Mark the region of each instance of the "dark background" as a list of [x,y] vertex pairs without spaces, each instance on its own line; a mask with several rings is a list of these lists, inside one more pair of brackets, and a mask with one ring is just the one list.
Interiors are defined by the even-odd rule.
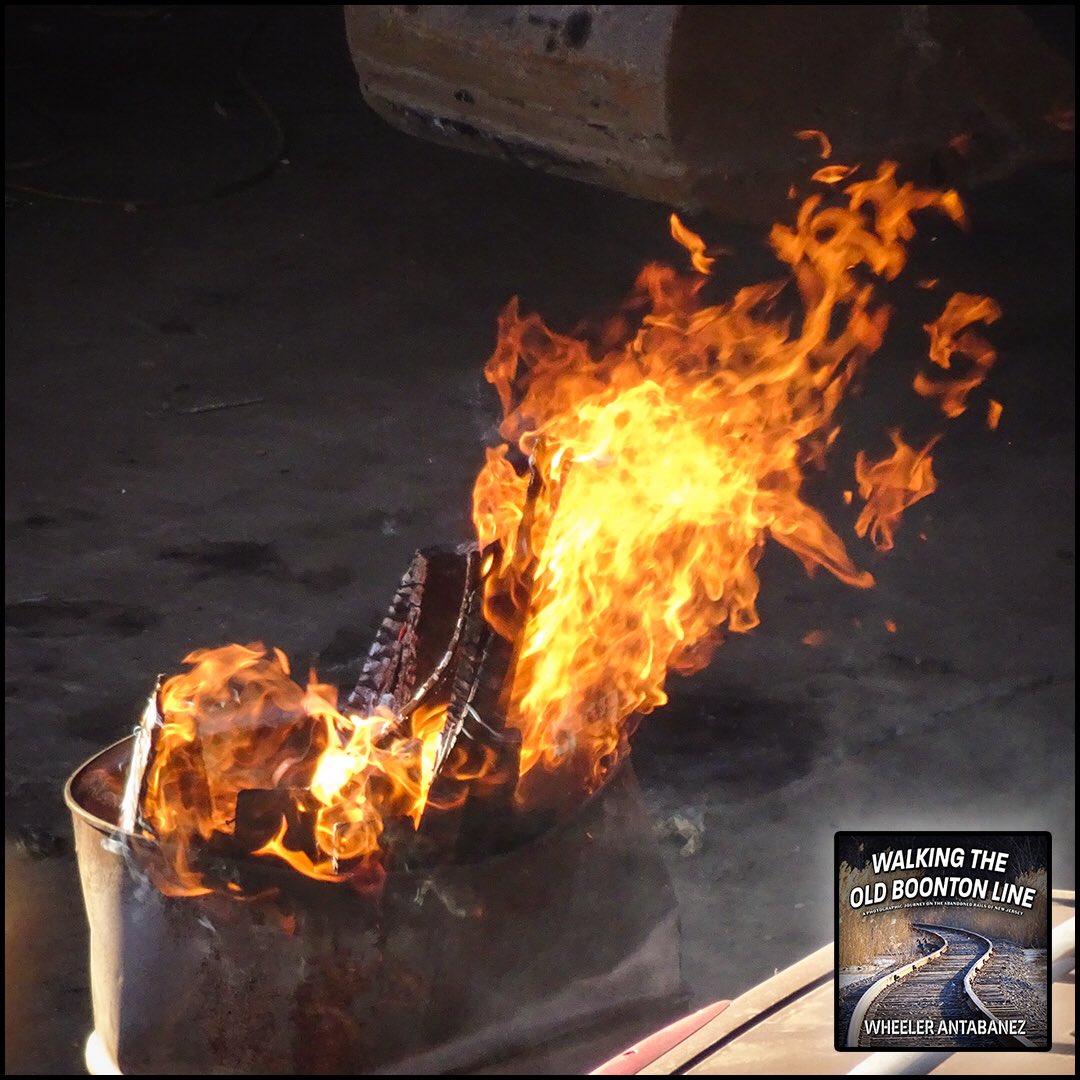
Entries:
[[[667,208],[415,141],[384,126],[362,103],[337,8],[149,9],[118,19],[104,9],[6,8],[8,184],[6,207],[6,799],[7,1071],[74,1072],[91,1022],[83,912],[60,787],[73,766],[130,730],[151,679],[196,646],[261,639],[344,680],[417,545],[468,538],[469,489],[497,420],[497,403],[481,376],[500,306],[514,293],[560,328],[618,302],[643,261],[680,256],[667,237]],[[762,561],[761,627],[724,645],[706,673],[671,683],[672,704],[643,724],[633,756],[655,821],[681,814],[705,826],[702,853],[686,858],[664,843],[684,922],[683,970],[696,1004],[734,995],[827,941],[832,934],[832,837],[835,829],[1048,829],[1054,833],[1054,887],[1073,887],[1074,173],[1071,165],[1036,168],[969,195],[971,234],[925,220],[908,275],[997,297],[1005,315],[989,334],[1001,354],[987,392],[1005,405],[999,432],[984,430],[984,401],[951,425],[935,459],[941,489],[907,513],[894,553],[879,557],[849,531],[856,512],[839,501],[857,447],[881,454],[889,425],[917,431],[930,420],[909,385],[943,295],[897,289],[899,313],[862,396],[846,409],[834,477],[815,483],[813,494],[879,584],[866,593],[805,575],[789,553],[773,546]],[[732,288],[776,273],[759,231],[699,216],[691,223],[736,254],[723,261],[718,282]],[[240,63],[289,138],[236,79]],[[827,635],[820,649],[800,644],[811,628]]]

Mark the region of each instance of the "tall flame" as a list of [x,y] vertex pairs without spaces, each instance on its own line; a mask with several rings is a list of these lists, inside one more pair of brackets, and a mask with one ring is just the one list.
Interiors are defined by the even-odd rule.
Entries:
[[[894,279],[905,264],[915,211],[932,208],[961,223],[965,215],[958,195],[896,183],[896,165],[886,162],[871,179],[849,185],[839,206],[816,194],[803,203],[794,227],[774,226],[771,247],[788,269],[803,310],[798,320],[784,314],[785,281],[744,287],[729,301],[705,305],[705,244],[673,217],[673,235],[690,253],[698,274],[685,275],[655,263],[642,270],[629,308],[642,311],[638,329],[605,328],[598,345],[550,330],[537,315],[521,315],[516,299],[501,313],[498,345],[485,370],[504,406],[503,445],[490,452],[474,489],[474,522],[492,565],[484,585],[491,624],[517,641],[517,665],[508,697],[509,719],[523,734],[522,770],[584,757],[594,784],[623,745],[627,718],[663,704],[668,670],[695,670],[706,661],[722,630],[742,633],[757,625],[758,563],[767,536],[790,548],[809,570],[821,566],[854,587],[871,586],[872,576],[856,568],[830,524],[801,497],[805,466],[821,456],[835,432],[834,415],[847,387],[882,341],[890,312],[874,300],[873,278]],[[512,444],[530,461],[528,475],[512,467]]]

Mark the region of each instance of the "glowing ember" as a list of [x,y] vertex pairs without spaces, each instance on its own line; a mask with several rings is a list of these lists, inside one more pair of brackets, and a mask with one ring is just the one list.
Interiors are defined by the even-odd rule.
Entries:
[[[840,428],[835,415],[846,391],[881,344],[891,312],[874,294],[876,281],[893,281],[905,266],[915,211],[934,210],[959,223],[965,216],[958,194],[897,183],[895,163],[884,163],[873,178],[838,187],[858,166],[829,165],[814,175],[831,188],[802,202],[794,226],[774,225],[769,241],[786,274],[779,280],[744,287],[727,299],[706,301],[713,262],[705,241],[671,214],[671,235],[689,254],[694,273],[654,263],[644,267],[622,315],[586,338],[559,334],[511,301],[498,319],[498,344],[485,369],[503,407],[502,445],[489,450],[472,493],[486,621],[507,642],[512,661],[499,706],[521,737],[517,805],[542,797],[538,780],[556,768],[582,796],[597,787],[625,752],[635,717],[665,703],[667,674],[702,668],[724,633],[744,633],[757,625],[758,563],[769,537],[793,551],[810,573],[820,566],[856,588],[870,587],[873,577],[853,563],[836,531],[803,497],[804,473],[824,464]],[[447,705],[378,703],[367,716],[339,709],[335,690],[310,678],[305,688],[291,678],[285,655],[254,644],[191,653],[190,669],[161,688],[155,753],[146,775],[141,821],[170,854],[173,892],[193,894],[208,889],[196,866],[200,849],[234,841],[246,829],[248,851],[284,861],[308,877],[335,882],[377,869],[390,819],[419,828],[439,781],[485,778],[492,760],[449,749]],[[915,389],[955,417],[991,366],[996,354],[971,327],[1001,314],[990,299],[957,292],[929,330],[931,360],[951,377],[916,377]],[[860,452],[854,465],[863,506],[855,531],[887,551],[903,511],[936,488],[930,453],[936,437],[916,451],[892,430],[893,454],[875,463]],[[832,149],[822,132],[803,131],[797,137],[817,140],[824,159]],[[820,647],[825,633],[813,629],[801,640]],[[992,402],[990,426],[1001,414]]]
[[971,151],[973,143],[973,137],[968,133],[960,133],[950,138],[948,142],[949,147],[960,156],[965,157],[969,155]]

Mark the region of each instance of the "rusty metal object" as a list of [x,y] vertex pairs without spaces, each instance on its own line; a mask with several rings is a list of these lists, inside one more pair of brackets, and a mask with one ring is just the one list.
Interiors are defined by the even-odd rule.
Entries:
[[666,119],[664,85],[667,49],[679,8],[675,6],[402,6],[353,5],[345,7],[348,40],[366,101],[390,123],[414,134],[640,194],[669,199],[682,187],[684,166],[672,151]]
[[344,8],[348,42],[366,101],[392,125],[416,135],[669,203],[712,208],[742,217],[769,216],[784,202],[789,184],[803,177],[817,149],[792,137],[801,128],[827,131],[839,162],[872,164],[889,157],[950,182],[983,180],[1008,174],[1026,162],[1072,156],[1072,136],[1048,118],[1072,106],[1073,67],[1045,41],[1019,7],[1004,5],[791,6],[643,5],[351,5]]
[[632,1012],[641,1034],[681,1002],[676,902],[628,764],[572,819],[505,855],[424,872],[391,869],[379,893],[311,881],[267,859],[239,858],[222,872],[244,883],[244,895],[168,898],[150,884],[142,869],[161,854],[154,844],[115,825],[133,740],[128,738],[101,753],[73,774],[64,793],[73,818],[81,883],[90,926],[95,1054],[128,1074],[435,1072],[472,1069],[592,1024],[596,1033]]

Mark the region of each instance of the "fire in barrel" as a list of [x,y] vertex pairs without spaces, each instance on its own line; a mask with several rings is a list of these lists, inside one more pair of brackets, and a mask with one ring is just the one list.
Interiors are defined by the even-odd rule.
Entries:
[[[502,444],[489,450],[474,489],[475,544],[417,552],[383,620],[355,688],[344,701],[313,672],[301,683],[280,650],[238,644],[191,653],[186,672],[158,682],[126,759],[97,771],[98,831],[117,830],[130,866],[150,878],[163,905],[156,929],[204,920],[211,935],[198,957],[176,964],[207,995],[206,970],[237,995],[243,978],[222,960],[229,932],[238,955],[251,957],[253,934],[268,966],[289,956],[291,933],[318,944],[324,970],[259,992],[323,1030],[311,1014],[348,991],[347,1020],[320,1041],[297,1037],[290,1056],[249,1018],[184,1066],[267,1067],[270,1043],[300,1070],[312,1045],[340,1070],[403,1058],[468,1028],[443,996],[439,1024],[375,1048],[383,1011],[461,982],[415,959],[439,920],[389,917],[408,889],[433,897],[453,926],[452,962],[463,965],[463,943],[488,954],[503,973],[537,965],[490,943],[492,911],[550,962],[543,1000],[560,995],[551,948],[616,957],[635,956],[654,925],[674,926],[668,880],[640,839],[649,831],[639,806],[612,794],[618,813],[596,810],[596,796],[627,786],[629,740],[640,717],[665,703],[668,673],[697,671],[724,637],[757,626],[758,562],[770,538],[789,549],[811,573],[821,567],[849,585],[867,589],[874,579],[852,559],[840,534],[803,493],[807,474],[826,465],[840,430],[839,407],[884,339],[892,312],[877,290],[901,275],[920,212],[965,223],[959,196],[899,181],[895,163],[860,178],[858,166],[823,166],[790,225],[776,224],[768,236],[781,276],[722,296],[713,275],[719,254],[672,214],[671,235],[690,255],[691,270],[650,263],[615,316],[575,335],[558,333],[511,301],[499,318],[497,346],[485,370],[503,405]],[[928,324],[930,369],[916,373],[912,386],[937,416],[964,414],[996,357],[975,327],[1001,314],[991,299],[956,292]],[[891,454],[857,454],[853,472],[861,508],[852,528],[883,551],[893,546],[903,511],[935,490],[933,431],[918,437],[893,428]],[[625,882],[626,867],[655,886],[639,920],[624,913],[623,947],[594,930],[612,896],[582,865],[600,866],[627,844],[637,855],[610,879]],[[548,914],[569,903],[592,928],[581,943],[573,911],[552,931]],[[675,993],[678,975],[649,988],[652,999]],[[395,928],[418,939],[400,949],[384,939]],[[162,1063],[140,1043],[127,1062]],[[86,810],[88,777],[83,775],[72,805]],[[125,1026],[111,1001],[113,1043]],[[573,843],[550,843],[587,820]],[[474,1017],[474,1033],[492,1019],[485,1005]],[[639,839],[615,841],[628,821]],[[1002,406],[991,401],[988,414],[996,427]]]

